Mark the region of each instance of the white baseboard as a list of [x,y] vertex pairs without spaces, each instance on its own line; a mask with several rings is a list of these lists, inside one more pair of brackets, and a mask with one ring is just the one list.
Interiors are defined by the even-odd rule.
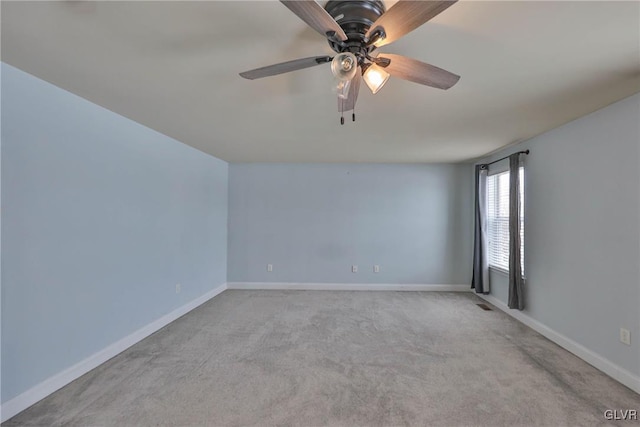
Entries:
[[132,346],[165,326],[226,290],[228,286],[224,284],[167,314],[138,330],[63,371],[47,379],[3,404],[0,410],[0,422],[6,421],[44,398]]
[[640,376],[634,374],[630,372],[565,336],[536,320],[519,310],[511,309],[503,302],[491,295],[475,294],[479,297],[485,300],[511,316],[583,360],[614,379],[638,393],[640,393]]
[[303,283],[281,282],[229,282],[226,289],[247,290],[330,290],[353,291],[433,291],[466,292],[471,291],[470,286],[466,284],[369,284],[365,283],[359,284],[337,283]]

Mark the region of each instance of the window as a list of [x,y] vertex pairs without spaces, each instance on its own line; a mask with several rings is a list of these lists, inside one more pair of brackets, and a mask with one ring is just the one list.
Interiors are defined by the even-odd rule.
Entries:
[[[506,271],[510,270],[509,269],[509,171],[507,171],[488,176],[487,181],[487,210],[488,232],[488,258],[489,266]],[[524,276],[524,168],[519,168],[520,192],[520,223],[521,253],[521,271]]]

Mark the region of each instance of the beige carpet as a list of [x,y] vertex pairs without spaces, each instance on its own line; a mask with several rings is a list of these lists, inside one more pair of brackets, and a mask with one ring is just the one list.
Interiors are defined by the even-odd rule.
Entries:
[[[608,423],[603,414],[606,409],[640,409],[640,396],[500,311],[484,311],[475,304],[483,302],[472,294],[421,292],[241,291],[227,291],[2,425],[150,426],[155,425],[199,426],[204,425],[235,426],[257,425],[302,426],[456,425],[515,426],[588,426]],[[638,423],[618,422],[624,426]]]

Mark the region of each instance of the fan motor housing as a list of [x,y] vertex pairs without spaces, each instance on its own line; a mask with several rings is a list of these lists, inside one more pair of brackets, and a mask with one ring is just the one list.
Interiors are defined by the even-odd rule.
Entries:
[[337,52],[350,51],[355,53],[365,49],[366,33],[373,24],[386,10],[384,3],[380,0],[330,0],[325,4],[325,9],[336,21],[344,31],[349,40],[341,44],[329,39],[329,43],[333,50]]

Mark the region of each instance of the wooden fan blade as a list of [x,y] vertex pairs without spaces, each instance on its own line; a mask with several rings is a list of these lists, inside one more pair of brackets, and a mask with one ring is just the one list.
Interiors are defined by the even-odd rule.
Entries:
[[362,77],[362,72],[361,67],[358,67],[358,71],[354,77],[351,81],[348,93],[347,98],[345,99],[338,97],[338,111],[342,113],[343,112],[353,110],[355,109],[355,105],[358,97],[360,85]]
[[366,35],[369,39],[379,28],[383,29],[386,36],[375,42],[375,46],[379,47],[393,42],[427,22],[454,4],[458,0],[432,1],[410,0],[400,0],[386,12],[376,20],[369,30]]
[[279,0],[283,4],[312,28],[327,38],[327,33],[335,32],[335,37],[342,41],[346,41],[347,37],[343,30],[330,14],[319,4],[314,0]]
[[239,73],[241,77],[252,80],[265,77],[276,75],[298,70],[315,66],[321,64],[331,62],[332,58],[328,56],[318,56],[316,57],[309,57],[276,64],[263,67]]
[[390,64],[383,69],[392,76],[440,89],[448,89],[457,83],[460,78],[460,76],[432,65],[410,58],[399,55],[391,54],[380,54],[377,58],[385,58],[390,60]]

